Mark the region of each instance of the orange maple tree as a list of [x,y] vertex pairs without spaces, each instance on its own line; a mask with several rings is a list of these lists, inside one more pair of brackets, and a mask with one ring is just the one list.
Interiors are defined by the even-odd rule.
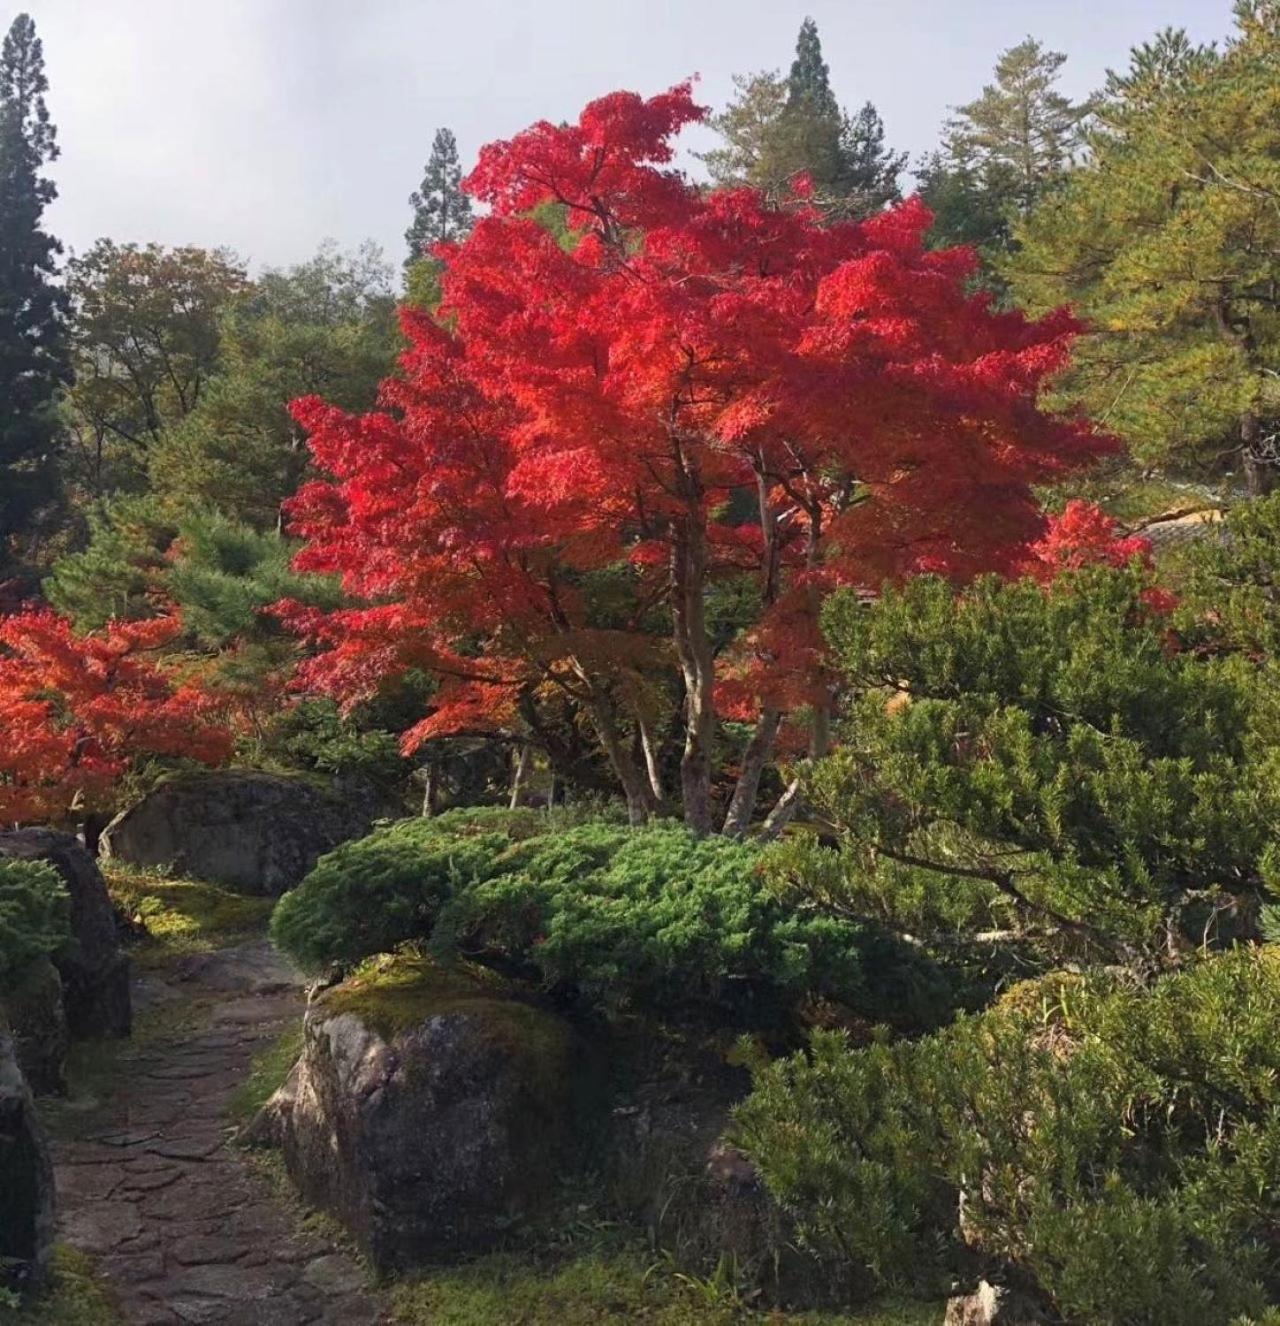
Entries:
[[0,619],[0,796],[0,823],[64,822],[110,806],[115,785],[137,757],[145,755],[180,756],[215,764],[230,755],[231,735],[221,721],[218,702],[198,685],[178,679],[156,652],[174,641],[182,627],[174,616],[139,622],[118,622],[90,635],[77,635],[67,621],[48,610],[19,612]]
[[[281,612],[317,643],[301,682],[354,701],[400,670],[422,666],[440,681],[430,714],[405,736],[406,750],[448,734],[535,720],[539,696],[567,696],[600,741],[637,821],[666,801],[654,695],[678,697],[679,798],[686,821],[700,832],[717,827],[713,784],[726,716],[751,723],[719,827],[743,833],[757,806],[761,775],[788,725],[816,756],[826,748],[834,694],[819,645],[818,606],[829,588],[933,571],[956,577],[1019,569],[1046,526],[1031,487],[1082,466],[1115,444],[1081,422],[1042,411],[1036,391],[1066,360],[1077,325],[1066,311],[1033,321],[972,292],[973,252],[926,248],[931,214],[916,200],[861,222],[829,222],[809,203],[804,179],[781,207],[750,188],[707,193],[672,169],[674,135],[704,115],[686,84],[650,99],[619,92],[588,105],[575,125],[542,124],[484,149],[466,187],[491,210],[462,244],[442,247],[443,297],[437,316],[405,312],[409,348],[376,413],[354,418],[311,398],[294,405],[324,479],[308,484],[292,502],[293,529],[306,540],[299,568],[338,573],[357,606],[326,615],[283,604]],[[728,630],[708,608],[718,588],[750,610]]]

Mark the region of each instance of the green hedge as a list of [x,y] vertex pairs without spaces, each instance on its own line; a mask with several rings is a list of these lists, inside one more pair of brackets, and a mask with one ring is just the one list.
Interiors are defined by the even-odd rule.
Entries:
[[56,952],[70,940],[70,903],[64,884],[56,871],[46,863],[0,859],[0,995],[10,988],[24,967],[36,959]]
[[712,1006],[744,1018],[767,1018],[814,995],[893,1020],[935,1020],[950,994],[944,981],[887,936],[849,920],[784,903],[760,873],[758,848],[721,838],[698,839],[678,824],[656,824],[640,830],[598,821],[551,829],[537,812],[459,811],[438,818],[399,823],[327,855],[298,889],[282,898],[272,919],[272,936],[281,947],[308,969],[336,961],[349,963],[407,942],[427,943],[438,955],[463,955],[531,978],[556,993],[608,1012],[634,1005],[669,1012]]
[[1050,978],[990,1011],[922,1040],[853,1051],[837,1033],[818,1035],[810,1051],[759,1069],[754,1093],[737,1111],[736,1138],[813,1249],[834,1261],[863,1267],[870,1287],[908,1276],[953,1275],[979,1257],[1039,1288],[1047,1307],[1069,1322],[1221,1326],[1280,1305],[1280,950],[1270,947],[1210,958],[1147,989],[1102,976]]

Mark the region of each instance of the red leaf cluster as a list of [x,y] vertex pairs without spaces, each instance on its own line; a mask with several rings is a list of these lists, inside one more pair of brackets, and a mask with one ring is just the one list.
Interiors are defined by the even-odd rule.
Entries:
[[64,819],[72,810],[93,810],[108,803],[112,787],[138,754],[185,756],[211,764],[229,756],[231,740],[210,697],[196,686],[178,681],[153,655],[180,633],[180,622],[174,617],[114,624],[93,635],[77,635],[65,620],[48,611],[25,611],[0,619],[0,729],[6,737],[0,748],[0,824]]
[[[433,715],[409,742],[507,720],[520,694],[555,684],[586,707],[604,744],[645,692],[644,673],[679,665],[691,710],[685,762],[708,757],[715,689],[734,714],[825,703],[816,607],[828,588],[934,571],[957,577],[1019,567],[1045,528],[1031,485],[1059,477],[1114,446],[1083,424],[1039,409],[1038,386],[1065,363],[1077,325],[1065,311],[1033,321],[970,291],[974,254],[925,247],[932,216],[917,200],[863,222],[827,223],[800,193],[780,208],[750,189],[706,193],[670,169],[673,133],[703,115],[686,84],[650,100],[619,92],[589,105],[575,125],[542,124],[484,149],[467,186],[492,209],[463,244],[447,249],[439,316],[406,313],[403,373],[384,384],[380,413],[351,418],[313,398],[294,405],[326,480],[308,484],[292,503],[293,529],[307,541],[300,568],[338,573],[363,608],[302,622],[320,647],[303,681],[353,699],[399,668],[426,666],[444,682]],[[705,620],[708,591],[717,583],[751,586],[755,624],[726,643]],[[593,576],[624,568],[632,607],[609,618],[592,606]],[[548,203],[563,209],[570,242],[527,214]],[[673,624],[659,643],[649,622],[664,609]]]

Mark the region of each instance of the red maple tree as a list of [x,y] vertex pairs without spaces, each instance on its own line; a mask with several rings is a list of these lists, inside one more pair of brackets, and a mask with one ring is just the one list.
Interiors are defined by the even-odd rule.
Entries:
[[[589,719],[638,820],[663,801],[656,696],[676,692],[682,708],[681,797],[686,822],[701,832],[713,828],[713,776],[722,716],[752,720],[723,823],[727,832],[745,831],[780,730],[803,722],[811,754],[825,750],[832,702],[816,623],[821,597],[838,583],[871,586],[925,569],[958,577],[1018,567],[1045,526],[1031,486],[1065,474],[1113,446],[1082,423],[1044,413],[1035,400],[1041,381],[1064,364],[1077,326],[1065,311],[1034,321],[969,291],[977,260],[969,250],[928,250],[929,211],[916,200],[862,222],[828,223],[807,200],[804,180],[781,208],[750,188],[707,193],[671,169],[673,135],[703,115],[686,84],[649,100],[619,92],[588,105],[575,125],[542,124],[484,149],[466,187],[491,210],[462,244],[443,248],[443,298],[437,317],[406,313],[403,374],[385,384],[380,412],[353,418],[312,399],[295,404],[319,467],[333,477],[306,485],[292,504],[293,527],[306,541],[300,568],[338,573],[360,606],[332,615],[290,614],[320,645],[302,681],[354,700],[405,667],[428,667],[442,682],[431,714],[405,737],[407,749],[441,735],[523,720],[536,725],[539,696],[563,694]],[[718,592],[740,607],[729,625],[713,611]]]
[[147,755],[181,756],[217,764],[230,754],[231,736],[221,723],[215,700],[197,685],[180,681],[155,654],[179,635],[182,626],[174,616],[141,622],[117,622],[92,635],[77,635],[66,620],[47,610],[21,612],[0,619],[0,729],[6,737],[0,748],[0,823],[63,822],[109,807],[115,785],[137,757]]

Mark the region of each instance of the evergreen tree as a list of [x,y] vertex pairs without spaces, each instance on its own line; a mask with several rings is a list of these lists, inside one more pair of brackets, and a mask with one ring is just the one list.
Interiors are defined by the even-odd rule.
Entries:
[[801,28],[790,73],[784,80],[776,71],[735,77],[736,99],[712,123],[726,144],[702,156],[714,180],[721,185],[751,185],[781,197],[796,174],[810,176],[818,203],[836,215],[868,215],[900,197],[898,178],[907,158],[885,147],[883,121],[869,101],[852,117],[841,110],[833,90],[815,22],[807,17]]
[[786,185],[786,177],[776,180],[765,177],[766,160],[770,153],[770,138],[787,104],[788,82],[776,70],[747,75],[733,75],[736,96],[723,112],[710,118],[711,127],[720,135],[724,145],[700,155],[716,185],[734,187],[750,184],[774,192]]
[[947,153],[956,167],[973,170],[1009,195],[1021,212],[1028,211],[1050,181],[1058,177],[1070,162],[1081,141],[1082,123],[1090,109],[1089,103],[1074,104],[1057,91],[1058,76],[1067,56],[1046,50],[1030,36],[998,57],[994,84],[988,84],[979,98],[958,108],[948,124]]
[[420,187],[409,199],[414,212],[413,220],[405,235],[409,251],[405,267],[410,267],[428,254],[429,247],[439,242],[460,240],[470,231],[473,221],[471,202],[461,187],[462,176],[455,135],[447,128],[439,128],[436,133]]
[[15,536],[29,528],[56,490],[55,454],[60,434],[54,400],[68,377],[65,331],[66,298],[54,281],[59,243],[41,228],[43,210],[57,196],[54,183],[41,175],[41,168],[57,156],[56,134],[43,99],[48,87],[41,44],[30,16],[20,13],[11,26],[0,51],[0,580],[13,561]]
[[875,106],[868,100],[854,117],[843,116],[842,140],[843,174],[842,191],[856,203],[856,210],[869,215],[902,198],[898,180],[907,160],[907,153],[895,153],[886,147],[884,123]]
[[811,17],[805,17],[798,36],[796,52],[788,78],[787,110],[791,112],[801,111],[815,117],[838,117],[839,108],[830,86],[828,66],[824,59],[816,24]]
[[1251,492],[1267,492],[1280,474],[1280,319],[1276,292],[1280,284],[1280,220],[1276,208],[1280,131],[1280,9],[1268,0],[1237,4],[1238,32],[1221,53],[1195,46],[1178,33],[1164,33],[1134,53],[1128,72],[1110,77],[1090,140],[1090,161],[1039,206],[1016,232],[1020,250],[1007,264],[1016,296],[1032,309],[1071,301],[1095,329],[1078,347],[1075,366],[1060,388],[1069,402],[1090,411],[1127,442],[1141,464],[1240,470]]

